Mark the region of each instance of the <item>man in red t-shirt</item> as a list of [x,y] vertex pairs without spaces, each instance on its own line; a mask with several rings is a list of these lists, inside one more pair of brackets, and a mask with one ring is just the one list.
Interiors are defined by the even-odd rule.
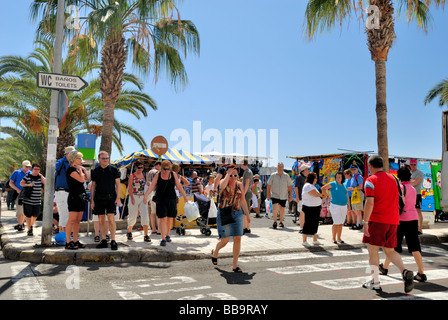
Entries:
[[363,287],[377,291],[381,291],[379,279],[379,248],[382,247],[384,252],[391,262],[398,267],[402,274],[404,281],[405,292],[409,292],[414,288],[413,277],[413,272],[406,269],[398,252],[394,250],[397,243],[397,238],[396,234],[399,223],[398,186],[397,182],[393,176],[383,171],[383,159],[379,156],[373,156],[369,158],[368,165],[370,171],[372,175],[366,180],[365,187],[365,191],[366,201],[364,211],[363,231],[364,231],[363,243],[367,243],[369,255],[369,262],[372,274],[372,280],[365,283]]

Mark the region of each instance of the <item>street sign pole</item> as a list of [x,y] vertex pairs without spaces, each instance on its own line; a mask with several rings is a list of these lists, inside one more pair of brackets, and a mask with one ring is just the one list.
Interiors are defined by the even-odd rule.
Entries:
[[[51,246],[52,230],[53,206],[55,170],[57,144],[58,124],[57,114],[58,112],[58,90],[52,90],[48,133],[47,138],[47,150],[46,173],[46,182],[44,195],[41,246]],[[62,49],[63,33],[65,0],[58,0],[56,26],[55,44],[53,62],[53,73],[61,73],[62,63]]]

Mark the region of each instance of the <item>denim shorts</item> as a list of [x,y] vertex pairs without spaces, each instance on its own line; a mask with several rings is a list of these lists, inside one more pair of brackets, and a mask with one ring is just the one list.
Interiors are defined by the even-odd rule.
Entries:
[[218,207],[217,222],[217,226],[219,237],[220,238],[226,238],[232,236],[242,236],[243,234],[243,213],[241,209],[237,211],[234,211],[234,215],[235,223],[231,223],[223,226],[221,225],[220,210]]

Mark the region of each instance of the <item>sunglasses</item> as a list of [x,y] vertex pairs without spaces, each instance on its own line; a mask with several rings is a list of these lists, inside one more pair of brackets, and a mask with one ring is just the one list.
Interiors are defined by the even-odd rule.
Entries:
[[164,170],[170,170],[170,168],[161,168]]
[[109,160],[109,157],[102,157],[99,159],[104,160]]
[[137,167],[137,169],[143,169],[143,167]]
[[236,174],[232,175],[229,176],[231,177],[238,177],[238,175]]

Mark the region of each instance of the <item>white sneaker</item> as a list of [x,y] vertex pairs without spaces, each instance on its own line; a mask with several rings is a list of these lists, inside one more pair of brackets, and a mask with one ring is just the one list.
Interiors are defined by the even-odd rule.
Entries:
[[379,282],[368,281],[362,285],[362,287],[367,289],[374,290],[377,292],[382,292],[382,289]]
[[314,241],[313,244],[314,245],[320,245],[322,244],[318,241]]
[[306,241],[301,244],[306,247],[310,247],[311,245]]

